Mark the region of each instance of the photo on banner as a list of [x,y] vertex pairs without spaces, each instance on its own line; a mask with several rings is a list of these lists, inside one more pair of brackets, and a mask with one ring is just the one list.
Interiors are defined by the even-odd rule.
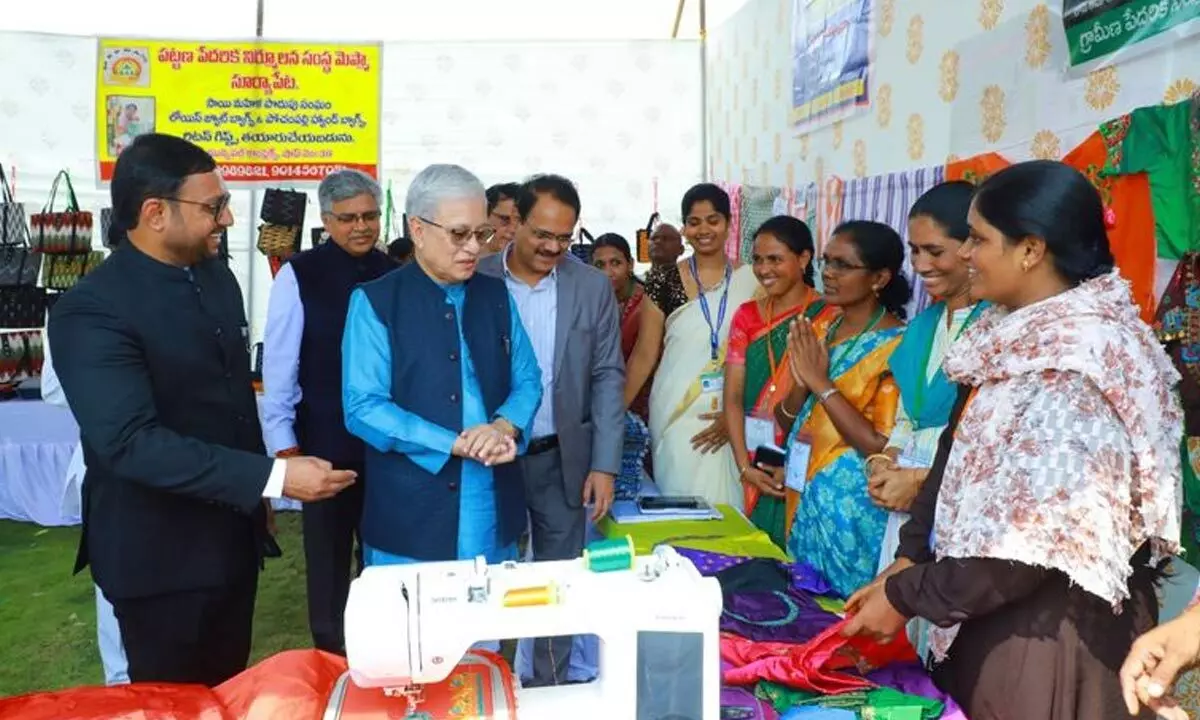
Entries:
[[99,183],[110,181],[117,157],[139,135],[158,131],[191,140],[214,156],[228,185],[236,187],[313,185],[334,170],[352,168],[379,177],[382,50],[379,44],[344,45],[255,41],[210,43],[168,40],[100,38],[97,55],[96,132]]
[[874,36],[873,25],[875,0],[793,0],[792,39],[792,123],[796,132],[805,133],[835,121],[844,119],[870,109],[870,72],[873,59],[872,44]]
[[1118,55],[1125,59],[1161,48],[1200,31],[1200,0],[1062,0],[1062,15],[1068,50],[1070,69],[1085,71],[1114,60]]

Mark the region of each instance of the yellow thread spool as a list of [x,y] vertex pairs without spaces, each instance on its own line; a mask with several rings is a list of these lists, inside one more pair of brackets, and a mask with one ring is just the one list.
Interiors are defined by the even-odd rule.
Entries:
[[557,588],[554,584],[511,589],[505,593],[503,600],[503,607],[528,607],[550,605],[557,604]]

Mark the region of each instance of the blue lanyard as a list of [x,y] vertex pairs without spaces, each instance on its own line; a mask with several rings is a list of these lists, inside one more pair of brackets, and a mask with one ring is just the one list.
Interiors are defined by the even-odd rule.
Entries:
[[689,260],[689,268],[697,287],[698,298],[703,315],[710,330],[710,337],[711,357],[714,361],[718,359],[720,343],[720,329],[723,324],[726,312],[732,271],[731,265],[727,263],[724,276],[724,284],[718,312],[716,324],[712,321],[710,307],[699,276],[697,263],[694,254]]

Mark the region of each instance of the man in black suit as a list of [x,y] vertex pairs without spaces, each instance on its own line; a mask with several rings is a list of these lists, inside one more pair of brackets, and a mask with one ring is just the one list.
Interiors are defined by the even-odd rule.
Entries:
[[83,486],[83,530],[75,572],[90,564],[95,582],[112,602],[127,650],[130,680],[218,684],[244,669],[248,660],[258,572],[269,541],[263,499],[284,496],[307,502],[331,497],[355,481],[354,473],[335,470],[325,461],[305,456],[274,461],[265,455],[250,374],[248,331],[239,284],[218,255],[222,231],[233,224],[228,195],[212,157],[191,142],[151,133],[139,137],[119,156],[112,179],[113,233],[123,237],[110,257],[57,302],[47,329],[61,383],[79,425],[87,472]]

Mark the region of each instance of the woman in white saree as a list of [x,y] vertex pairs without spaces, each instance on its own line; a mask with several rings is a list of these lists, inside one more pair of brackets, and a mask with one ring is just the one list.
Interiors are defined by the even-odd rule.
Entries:
[[741,509],[743,492],[738,479],[739,472],[728,444],[722,412],[725,353],[732,316],[739,306],[753,297],[759,286],[750,266],[739,266],[724,255],[731,212],[729,196],[715,185],[703,184],[692,187],[683,197],[684,234],[694,253],[674,266],[651,272],[646,279],[647,300],[641,315],[641,328],[627,368],[626,403],[632,402],[650,376],[654,376],[650,399],[650,423],[655,483],[665,495],[698,495],[713,503],[728,504]]

